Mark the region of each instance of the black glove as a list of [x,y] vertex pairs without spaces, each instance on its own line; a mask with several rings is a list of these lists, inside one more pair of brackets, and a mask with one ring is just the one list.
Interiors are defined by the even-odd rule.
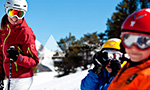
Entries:
[[0,90],[3,90],[4,86],[4,84],[3,80],[0,80]]
[[110,66],[112,70],[111,75],[114,76],[116,75],[121,68],[121,62],[120,62],[117,60],[111,60],[111,62]]
[[9,47],[11,48],[7,49],[8,56],[6,57],[11,58],[14,60],[12,61],[16,61],[18,57],[19,53],[18,50],[17,50],[14,48]]
[[100,74],[103,68],[105,68],[105,67],[109,62],[110,61],[105,59],[107,59],[107,53],[102,53],[101,51],[96,53],[95,54],[93,57],[93,61],[95,66],[94,67],[92,70],[94,73],[99,74]]

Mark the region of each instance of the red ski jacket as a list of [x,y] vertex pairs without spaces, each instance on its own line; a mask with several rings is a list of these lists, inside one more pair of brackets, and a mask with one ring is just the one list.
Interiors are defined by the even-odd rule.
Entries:
[[26,19],[22,19],[19,23],[15,25],[11,25],[9,22],[7,25],[7,31],[6,29],[4,34],[3,32],[2,40],[2,44],[3,60],[3,64],[5,73],[8,78],[9,76],[10,60],[7,56],[9,54],[6,52],[9,47],[10,49],[10,46],[15,46],[15,50],[16,48],[19,52],[19,55],[16,61],[12,63],[11,79],[12,78],[20,78],[31,77],[33,76],[33,72],[32,68],[36,66],[39,62],[38,56],[35,44],[35,40],[36,38],[32,30],[27,24],[25,20]]
[[[2,46],[2,41],[3,43],[2,39],[1,39],[0,40],[0,80],[4,80],[5,77],[5,73],[3,67],[3,59]],[[1,37],[2,38],[3,34],[3,30],[0,30],[0,39]]]

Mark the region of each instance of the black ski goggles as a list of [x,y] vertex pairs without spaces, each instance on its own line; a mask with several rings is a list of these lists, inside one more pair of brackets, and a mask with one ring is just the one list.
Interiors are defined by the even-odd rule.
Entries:
[[104,50],[102,51],[103,55],[103,60],[107,61],[108,60],[118,60],[120,62],[121,61],[120,58],[122,58],[123,55],[124,54],[119,51],[111,50]]
[[140,49],[146,49],[150,47],[150,37],[142,35],[126,34],[125,33],[122,37],[122,42],[125,47],[130,48],[134,45],[135,45]]

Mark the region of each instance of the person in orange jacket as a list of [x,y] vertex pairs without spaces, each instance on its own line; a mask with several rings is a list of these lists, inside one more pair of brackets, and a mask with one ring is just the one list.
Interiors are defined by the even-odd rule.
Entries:
[[149,24],[150,18],[150,9],[148,8],[144,8],[146,9],[142,9],[133,13],[129,16],[128,16],[124,22],[121,27],[121,39],[123,44],[125,48],[126,53],[130,56],[130,58],[124,66],[117,74],[117,75],[111,83],[109,87],[108,86],[108,90],[150,90],[150,52],[150,22]]
[[[9,84],[8,82],[8,88],[6,89],[11,88],[9,89],[12,90],[29,90],[30,86],[32,85],[33,79],[33,70],[32,68],[38,65],[39,61],[35,43],[36,37],[31,29],[26,22],[25,18],[24,18],[26,11],[27,13],[27,8],[28,6],[26,0],[6,0],[5,5],[5,10],[6,14],[3,17],[1,23],[1,27],[2,31],[4,31],[2,35],[0,40],[2,40],[2,56],[0,53],[0,57],[2,57],[3,61],[3,67],[7,78],[9,78],[10,78],[11,83]],[[11,63],[12,61],[12,65]],[[9,79],[8,80],[9,83]],[[11,77],[10,76],[11,74]],[[10,84],[10,87],[9,86]]]

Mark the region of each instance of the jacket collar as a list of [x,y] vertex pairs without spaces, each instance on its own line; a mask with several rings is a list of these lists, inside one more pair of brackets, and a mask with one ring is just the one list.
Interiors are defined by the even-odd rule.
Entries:
[[140,69],[144,69],[148,67],[150,67],[150,60],[148,60],[144,62],[143,63],[136,66],[136,67]]
[[12,28],[19,28],[27,26],[25,19],[23,19],[25,18],[21,19],[18,23],[13,25],[11,24],[7,21],[11,29]]

